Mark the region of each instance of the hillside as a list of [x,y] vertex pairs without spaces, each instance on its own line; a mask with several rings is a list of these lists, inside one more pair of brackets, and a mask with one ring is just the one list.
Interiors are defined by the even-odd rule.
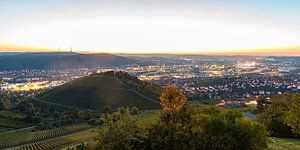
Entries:
[[141,81],[134,77],[133,77],[126,73],[120,72],[107,72],[105,73],[97,74],[93,74],[87,77],[80,78],[75,80],[71,82],[50,90],[36,97],[38,98],[36,99],[54,103],[71,106],[77,106],[83,108],[98,110],[103,111],[107,109],[114,109],[121,106],[125,106],[132,107],[136,106],[140,109],[148,109],[159,108],[159,102],[160,88],[147,82]]
[[66,53],[60,52],[62,53],[23,53],[11,55],[0,55],[0,70],[13,70],[36,69],[67,69],[86,68],[90,68],[104,66],[115,66],[135,63],[135,61],[124,57],[108,54],[88,54],[70,53]]

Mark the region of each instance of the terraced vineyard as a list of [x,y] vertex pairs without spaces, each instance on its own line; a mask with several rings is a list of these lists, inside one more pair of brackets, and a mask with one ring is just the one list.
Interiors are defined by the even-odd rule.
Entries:
[[32,143],[28,144],[26,144],[10,148],[10,149],[17,150],[37,150],[60,149],[71,146],[81,144],[81,143],[93,140],[96,137],[97,133],[92,129],[89,129],[82,131],[71,134],[64,136],[50,139]]
[[[51,147],[51,145],[55,146],[55,144],[51,143],[52,142],[47,140],[50,139],[73,133],[79,131],[91,128],[91,126],[86,124],[75,124],[77,125],[72,125],[64,127],[47,130],[36,131],[32,131],[34,127],[30,128],[26,128],[19,130],[12,131],[8,132],[0,133],[0,148],[5,148],[20,145],[24,145],[26,149],[39,149],[39,146],[44,145],[44,147]],[[64,140],[62,141],[66,144],[72,141]],[[59,144],[57,145],[62,145],[58,143],[60,142],[54,142]],[[36,143],[34,144],[29,144],[30,143]],[[27,144],[28,145],[25,145],[23,144]]]
[[70,144],[74,143],[74,141],[66,139],[63,139],[59,138],[61,139],[56,139],[46,140],[30,144],[27,144],[12,148],[10,149],[19,150],[44,150],[57,149],[62,148],[61,146],[63,145]]
[[64,135],[68,133],[68,131],[63,128],[55,128],[57,129],[45,130],[41,131],[31,132],[26,136],[25,143],[30,143],[35,141],[39,141],[45,139],[55,137]]
[[25,129],[11,131],[0,133],[0,148],[8,147],[12,145],[18,144],[18,143],[22,141],[18,140],[24,138],[24,135],[26,135],[31,132],[31,130],[34,128],[23,128]]

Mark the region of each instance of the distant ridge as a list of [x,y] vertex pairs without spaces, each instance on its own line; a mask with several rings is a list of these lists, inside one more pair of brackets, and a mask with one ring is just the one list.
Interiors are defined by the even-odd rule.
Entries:
[[97,110],[103,111],[109,109],[115,109],[122,106],[129,107],[137,107],[140,109],[151,109],[160,107],[159,103],[160,87],[141,80],[126,73],[122,72],[115,72],[112,71],[98,74],[96,73],[89,76],[77,79],[71,82],[50,90],[37,96],[37,99],[49,102],[54,103],[71,106],[76,106],[81,108]]
[[89,68],[105,66],[117,66],[121,65],[132,64],[136,62],[134,60],[119,56],[110,54],[103,53],[97,54],[84,54],[65,52],[49,52],[45,53],[12,53],[8,55],[0,55],[0,70],[14,70],[37,69],[68,69],[85,68]]

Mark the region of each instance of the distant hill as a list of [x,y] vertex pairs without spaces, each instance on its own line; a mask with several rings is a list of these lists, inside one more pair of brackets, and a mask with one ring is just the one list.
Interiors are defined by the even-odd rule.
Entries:
[[137,107],[140,109],[151,109],[160,107],[159,102],[159,97],[161,89],[157,86],[144,81],[140,81],[139,79],[128,74],[123,72],[115,72],[111,71],[111,72],[102,73],[98,74],[93,74],[89,76],[77,79],[71,82],[50,90],[36,97],[37,100],[41,100],[46,101],[52,103],[56,103],[69,106],[75,106],[83,108],[103,111],[107,109],[114,109],[123,106],[133,107]]
[[110,54],[88,54],[70,53],[62,52],[60,53],[24,53],[9,55],[3,55],[5,54],[0,55],[0,70],[13,70],[36,69],[65,69],[86,68],[90,68],[104,66],[116,66],[135,63],[135,60],[133,60],[123,57]]

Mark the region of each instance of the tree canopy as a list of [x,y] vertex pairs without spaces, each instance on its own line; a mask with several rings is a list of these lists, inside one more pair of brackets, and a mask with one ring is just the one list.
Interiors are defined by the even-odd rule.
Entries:
[[258,121],[259,121],[264,124],[273,136],[282,137],[299,137],[300,135],[300,95],[298,94],[285,94],[285,95],[273,97],[267,101],[263,100],[263,103],[262,103],[258,106],[261,111],[262,109],[262,113],[258,115]]
[[290,127],[295,134],[300,135],[300,95],[294,95],[293,97],[292,95],[291,101],[289,105],[289,109],[285,112],[285,116],[284,120],[286,124]]
[[267,131],[264,126],[257,122],[249,120],[242,115],[242,113],[236,110],[220,110],[215,107],[209,107],[193,106],[186,104],[184,104],[186,99],[177,87],[173,86],[168,86],[164,91],[161,96],[163,112],[166,111],[171,113],[174,120],[167,122],[161,119],[157,119],[156,121],[141,124],[136,121],[136,117],[131,115],[128,108],[122,108],[118,111],[111,114],[106,114],[101,118],[102,122],[99,137],[99,142],[96,149],[110,149],[114,150],[121,149],[131,150],[129,149],[153,150],[159,149],[172,150],[195,149],[204,150],[210,149],[211,150],[261,150],[267,148]]

